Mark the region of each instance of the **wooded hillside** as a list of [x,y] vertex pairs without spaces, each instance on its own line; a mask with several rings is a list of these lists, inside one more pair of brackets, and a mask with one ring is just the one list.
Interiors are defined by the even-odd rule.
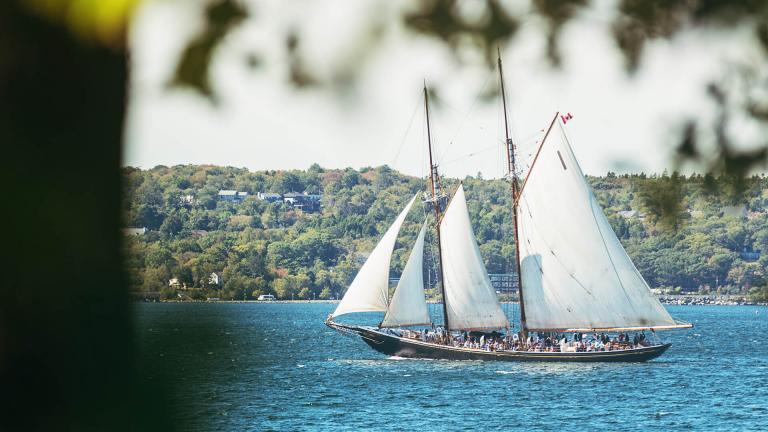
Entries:
[[[125,263],[135,292],[161,293],[166,297],[176,297],[178,293],[194,298],[215,297],[241,299],[271,293],[280,298],[328,298],[341,296],[379,237],[410,198],[424,190],[425,180],[401,174],[387,167],[337,170],[324,169],[314,164],[308,171],[277,171],[251,172],[240,168],[190,165],[147,169],[124,168],[125,227],[147,228],[146,233],[126,234]],[[646,175],[609,175],[588,178],[613,227],[641,273],[652,287],[663,287],[674,291],[739,292],[765,285],[768,262],[768,180],[763,176],[736,181],[708,176]],[[469,177],[463,179],[474,229],[489,273],[511,273],[515,269],[508,182]],[[405,222],[393,259],[391,276],[399,276],[425,213],[423,205],[418,203]],[[258,192],[320,194],[321,210],[306,212],[280,197],[258,197]],[[219,196],[221,189],[249,193],[238,201],[228,201]],[[448,191],[453,189],[459,180],[443,179]],[[426,262],[433,262],[433,251],[427,250]],[[434,284],[434,269],[424,279]],[[211,274],[218,273],[222,285],[217,285]]]

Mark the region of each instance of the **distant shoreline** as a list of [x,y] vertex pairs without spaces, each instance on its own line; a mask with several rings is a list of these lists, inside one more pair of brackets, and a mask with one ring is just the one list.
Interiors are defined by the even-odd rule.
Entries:
[[[706,298],[698,296],[667,296],[660,298],[661,304],[674,305],[713,306],[768,306],[768,303],[752,303],[743,298],[734,299],[728,298]],[[136,303],[244,303],[267,304],[338,304],[340,300],[274,300],[270,301],[248,300],[135,300]],[[518,304],[518,302],[499,302],[502,304]],[[442,304],[440,303],[431,301],[427,304]]]
[[246,303],[269,304],[282,304],[303,303],[307,303],[311,304],[315,303],[319,304],[330,303],[338,303],[340,300],[273,300],[269,301],[249,300],[179,300],[175,299],[171,300],[147,299],[137,299],[133,302],[142,303]]

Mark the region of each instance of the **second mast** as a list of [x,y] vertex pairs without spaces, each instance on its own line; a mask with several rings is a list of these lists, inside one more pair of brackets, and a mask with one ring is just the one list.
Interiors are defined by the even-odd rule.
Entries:
[[505,132],[505,143],[510,181],[511,181],[512,197],[513,234],[515,246],[515,255],[518,283],[520,318],[521,331],[524,338],[527,332],[526,318],[523,297],[523,290],[519,246],[517,204],[520,190],[517,178],[516,170],[515,147],[513,141],[510,137],[510,134],[506,104],[506,98],[501,57],[500,56],[500,51],[497,50],[498,54],[498,62],[501,94],[504,114]]
[[446,331],[450,330],[448,319],[447,303],[447,299],[445,291],[445,281],[442,258],[442,249],[440,231],[441,212],[439,190],[439,180],[437,166],[433,161],[433,157],[429,113],[429,100],[427,87],[425,82],[423,90],[428,143],[430,170],[430,182],[431,194],[430,201],[434,208],[435,218],[435,230],[438,249],[438,262],[440,278],[441,291],[443,299],[443,308],[444,326]]

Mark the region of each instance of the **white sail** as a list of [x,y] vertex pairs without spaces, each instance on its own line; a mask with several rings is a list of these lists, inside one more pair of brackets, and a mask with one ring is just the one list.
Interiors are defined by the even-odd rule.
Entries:
[[646,328],[673,328],[679,326],[655,297],[621,245],[590,188],[568,142],[563,126],[558,121],[534,162],[521,194],[518,209],[520,254],[524,305],[527,328],[531,330],[626,330]]
[[495,291],[492,287],[477,244],[470,221],[463,186],[460,185],[443,216],[440,225],[441,246],[444,281],[443,281],[449,329],[474,330],[499,329],[509,327],[509,323],[498,301]]
[[402,224],[415,200],[415,195],[402,211],[381,239],[359,271],[332,316],[336,317],[345,314],[356,312],[383,312],[387,310],[389,275],[390,262],[396,240]]
[[425,297],[423,279],[423,255],[426,220],[420,231],[401,276],[400,280],[390,302],[389,307],[382,322],[380,327],[394,327],[420,325],[431,323]]

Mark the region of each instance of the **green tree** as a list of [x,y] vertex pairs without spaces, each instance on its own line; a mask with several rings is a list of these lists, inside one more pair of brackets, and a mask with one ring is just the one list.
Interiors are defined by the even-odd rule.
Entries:
[[323,288],[319,295],[319,298],[325,300],[329,299],[333,296],[332,295],[330,288],[326,288]]
[[171,237],[180,232],[183,227],[183,223],[181,218],[176,213],[172,213],[172,214],[166,217],[160,227],[159,231],[167,236],[167,237]]
[[164,266],[160,267],[150,267],[145,270],[143,279],[142,290],[146,292],[160,292],[168,289],[168,282],[171,278],[171,274],[167,267]]

